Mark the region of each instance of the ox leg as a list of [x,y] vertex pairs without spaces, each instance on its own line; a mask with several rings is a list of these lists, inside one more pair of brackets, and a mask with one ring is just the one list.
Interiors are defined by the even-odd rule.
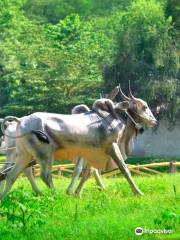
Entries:
[[[15,158],[16,160],[16,152],[13,150],[8,150],[7,153],[6,160],[1,170],[2,171],[11,166],[12,166],[13,166],[14,160]],[[0,182],[0,192],[3,192],[5,185],[5,181],[6,180]],[[7,164],[9,163],[12,162],[12,165],[11,164]]]
[[5,184],[5,180],[4,180],[0,182],[0,193],[2,193],[4,189]]
[[54,190],[55,189],[52,181],[52,177],[51,172],[53,161],[53,147],[48,144],[43,143],[38,141],[38,145],[37,142],[37,140],[35,136],[32,136],[29,139],[27,138],[25,143],[25,139],[24,142],[27,148],[28,152],[32,155],[33,159],[37,159],[36,160],[40,165],[40,172],[41,170],[40,176],[41,178],[48,187]]
[[90,168],[88,165],[85,169],[80,182],[75,192],[75,195],[79,197],[81,197],[82,193],[83,187],[87,179],[89,178],[90,174]]
[[71,182],[66,191],[66,193],[70,195],[74,194],[75,190],[74,188],[76,183],[78,180],[81,173],[83,169],[84,162],[83,158],[78,158],[78,160],[76,164],[74,169],[72,178]]
[[50,189],[55,190],[55,188],[52,180],[52,176],[51,172],[53,163],[53,155],[51,154],[49,155],[48,155],[44,158],[42,159],[37,159],[37,161],[39,160],[40,165],[41,167],[41,171],[40,176],[41,178],[44,182]]
[[[2,193],[4,189],[5,185],[5,180],[1,180],[3,181],[0,181],[0,193]],[[5,164],[1,170],[0,169],[1,172],[7,168],[8,166]]]
[[99,173],[97,169],[93,169],[93,174],[95,178],[97,184],[101,190],[104,190],[105,188]]
[[16,163],[12,170],[7,174],[5,182],[6,182],[5,188],[2,194],[0,194],[0,200],[3,200],[12,187],[13,184],[19,175],[26,167],[30,161],[31,160],[30,155],[28,159],[27,157],[25,158],[21,158],[24,160],[21,160],[20,156],[19,158],[19,154],[16,159]]
[[42,194],[40,189],[38,187],[35,181],[35,179],[33,175],[32,167],[30,167],[25,169],[24,168],[24,173],[28,179],[30,183],[32,188],[37,195],[41,195]]
[[133,180],[130,172],[124,161],[118,146],[117,143],[113,143],[112,146],[112,148],[110,154],[112,158],[115,162],[119,168],[122,173],[125,177],[130,185],[130,186],[132,190],[135,195],[142,195],[142,193],[138,187],[135,183],[134,180]]

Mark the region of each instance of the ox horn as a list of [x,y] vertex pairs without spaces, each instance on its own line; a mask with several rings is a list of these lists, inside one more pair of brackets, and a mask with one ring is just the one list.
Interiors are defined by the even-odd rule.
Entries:
[[130,101],[131,99],[125,95],[122,91],[120,84],[119,82],[119,91],[121,95],[122,98],[127,101]]
[[131,99],[135,100],[135,98],[132,93],[131,90],[130,83],[130,79],[129,82],[129,94]]

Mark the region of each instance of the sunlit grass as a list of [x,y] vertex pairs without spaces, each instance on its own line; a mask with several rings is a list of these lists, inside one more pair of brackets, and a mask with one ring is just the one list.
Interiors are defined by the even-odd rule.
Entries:
[[[178,217],[180,213],[180,190],[179,186],[180,178],[180,174],[164,174],[161,176],[141,177],[135,176],[134,179],[145,195],[141,197],[134,197],[131,192],[128,184],[124,178],[118,178],[103,179],[106,186],[106,190],[102,192],[98,191],[93,179],[89,180],[86,186],[81,199],[66,195],[65,190],[69,183],[70,179],[65,178],[59,179],[53,179],[57,190],[56,194],[52,194],[42,183],[40,179],[37,179],[39,185],[44,193],[44,196],[38,197],[34,197],[28,181],[24,178],[20,178],[15,185],[5,203],[11,205],[17,201],[21,203],[25,206],[25,215],[32,214],[27,211],[30,206],[35,209],[34,216],[36,217],[31,216],[27,222],[25,227],[19,226],[14,227],[12,222],[6,220],[5,214],[0,222],[0,235],[5,239],[43,239],[47,240],[54,239],[68,239],[66,240],[83,239],[95,240],[104,239],[121,240],[142,239],[179,239],[178,231],[179,223]],[[171,228],[176,231],[175,234],[167,235],[149,234],[145,234],[141,236],[136,236],[133,230],[137,227],[149,229],[162,229]],[[39,225],[35,223],[40,219],[43,223]],[[3,212],[4,207],[0,207],[0,211]],[[21,212],[17,210],[17,214]],[[35,221],[33,224],[31,221]]]

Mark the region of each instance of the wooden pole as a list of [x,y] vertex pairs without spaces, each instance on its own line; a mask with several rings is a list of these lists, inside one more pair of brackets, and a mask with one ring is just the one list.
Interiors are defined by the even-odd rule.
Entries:
[[141,169],[151,172],[156,174],[160,174],[162,173],[158,171],[150,168],[145,167],[141,167]]
[[176,161],[171,161],[169,164],[169,172],[172,173],[176,173],[177,172]]
[[58,168],[58,177],[60,178],[62,174],[62,169],[60,165]]

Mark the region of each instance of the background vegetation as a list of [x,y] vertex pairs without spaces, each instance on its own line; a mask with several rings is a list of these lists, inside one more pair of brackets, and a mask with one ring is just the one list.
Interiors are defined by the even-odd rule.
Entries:
[[51,0],[47,1],[25,0],[1,0],[0,5],[0,86],[1,92],[0,99],[1,117],[8,115],[15,115],[20,116],[36,111],[45,111],[67,113],[74,104],[84,103],[91,105],[94,99],[99,97],[100,91],[109,92],[114,86],[120,82],[125,90],[127,87],[127,81],[131,79],[132,87],[136,96],[143,97],[153,106],[162,105],[162,114],[172,122],[176,120],[180,114],[179,56],[179,43],[178,39],[179,19],[178,15],[179,5],[178,0],[102,0]]

